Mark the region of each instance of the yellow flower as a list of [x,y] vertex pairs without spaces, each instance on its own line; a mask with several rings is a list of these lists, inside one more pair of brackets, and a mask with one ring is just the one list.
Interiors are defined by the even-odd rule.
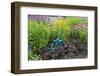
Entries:
[[53,22],[53,27],[52,27],[54,30],[59,29],[60,30],[61,29],[66,30],[70,30],[70,26],[67,21],[67,19],[58,19]]

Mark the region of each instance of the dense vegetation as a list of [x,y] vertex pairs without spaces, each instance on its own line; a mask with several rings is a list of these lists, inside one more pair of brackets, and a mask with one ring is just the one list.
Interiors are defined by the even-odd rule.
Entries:
[[[54,20],[53,22],[48,24],[47,22],[43,21],[39,21],[34,19],[30,20],[29,19],[28,26],[28,51],[29,49],[28,54],[28,59],[31,60],[35,60],[52,59],[69,58],[71,55],[72,57],[75,51],[78,55],[79,53],[82,49],[87,52],[87,37],[88,33],[87,28],[87,18],[82,18],[84,19],[77,17],[67,17],[65,18],[59,19],[59,18]],[[58,44],[55,44],[54,41],[57,40],[58,38],[60,42],[59,43],[63,42],[61,43],[63,44],[59,44],[59,47],[57,46]],[[69,48],[70,45],[72,49],[71,50],[71,51],[68,50]],[[74,52],[73,52],[72,50],[74,50]],[[75,47],[74,49],[72,48]],[[76,41],[76,45],[75,43]],[[60,55],[61,54],[63,55]]]

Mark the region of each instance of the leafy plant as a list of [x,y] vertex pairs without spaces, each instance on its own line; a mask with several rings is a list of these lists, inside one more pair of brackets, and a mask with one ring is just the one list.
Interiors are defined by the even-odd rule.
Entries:
[[58,19],[54,21],[51,26],[51,32],[52,36],[51,34],[51,40],[53,40],[53,39],[58,37],[58,36],[65,41],[65,39],[66,41],[69,33],[68,32],[71,28],[72,27],[68,24],[66,19]]
[[32,51],[34,51],[34,54],[38,54],[39,56],[40,49],[44,47],[48,44],[49,36],[50,31],[48,30],[49,28],[46,23],[45,23],[41,21],[39,22],[35,20],[30,20],[28,24],[28,45],[32,45],[31,46]]
[[41,59],[40,55],[35,54],[30,50],[28,53],[28,60],[40,60]]
[[[74,25],[81,24],[82,22],[82,20],[78,17],[67,17],[63,19],[56,19],[52,24],[51,30],[52,28],[51,33],[51,40],[52,40],[58,36],[60,36],[60,38],[64,40],[65,41],[67,41],[69,37],[72,38],[77,38],[78,37],[79,39],[79,32],[72,29]],[[71,34],[73,37],[70,37]],[[71,32],[70,33],[70,31],[71,31]],[[59,35],[59,34],[60,34],[61,35]]]
[[86,29],[82,29],[80,30],[74,30],[70,31],[69,39],[79,39],[83,42],[87,42],[87,37],[88,39],[87,35],[88,37],[88,33]]
[[80,38],[83,43],[87,44],[88,32],[88,31],[84,29],[85,30],[79,30],[79,32]]
[[79,32],[78,30],[72,30],[68,33],[70,33],[69,36],[69,40],[72,39],[80,39]]

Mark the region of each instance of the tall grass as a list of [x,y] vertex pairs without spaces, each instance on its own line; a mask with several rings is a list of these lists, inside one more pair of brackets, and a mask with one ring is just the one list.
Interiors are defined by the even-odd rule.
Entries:
[[31,46],[29,49],[30,50],[33,52],[35,52],[33,53],[39,55],[40,49],[44,47],[46,47],[46,46],[48,43],[50,33],[49,28],[46,23],[45,23],[41,21],[39,22],[35,20],[29,20],[28,27],[28,45]]

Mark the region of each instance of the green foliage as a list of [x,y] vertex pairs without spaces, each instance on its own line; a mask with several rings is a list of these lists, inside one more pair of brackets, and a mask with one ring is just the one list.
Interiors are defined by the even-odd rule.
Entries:
[[81,20],[81,24],[88,24],[88,18],[82,18]]
[[49,32],[51,31],[48,30],[49,28],[46,23],[42,22],[43,21],[38,22],[35,20],[30,20],[28,24],[28,44],[32,46],[31,47],[32,51],[34,51],[34,54],[39,54],[41,48],[45,47],[48,43],[50,33],[49,35]]
[[28,56],[28,60],[41,60],[40,52],[42,48],[47,47],[48,43],[52,43],[54,39],[56,39],[59,35],[59,39],[60,37],[63,41],[67,41],[71,39],[80,39],[83,43],[87,44],[87,39],[88,31],[85,29],[77,30],[79,29],[75,30],[74,31],[73,26],[79,24],[87,24],[87,18],[81,18],[83,19],[76,17],[67,17],[63,19],[58,19],[54,20],[51,24],[48,25],[48,24],[42,21],[30,20],[28,22],[28,43],[29,47],[28,51],[29,49]]
[[30,50],[28,53],[28,60],[40,60],[41,59],[40,55],[35,54]]
[[[86,18],[82,18],[82,19],[78,17],[67,17],[63,19],[58,19],[53,22],[52,25],[51,30],[52,28],[51,33],[51,40],[50,38],[51,41],[59,35],[59,32],[61,34],[60,37],[62,40],[67,41],[69,37],[72,38],[79,38],[79,32],[74,30],[73,31],[72,29],[74,25],[88,23],[86,21],[88,20]],[[71,32],[68,31],[70,31],[71,29]],[[72,36],[71,37],[71,35],[72,35]]]
[[71,30],[69,35],[69,39],[79,39],[80,38],[79,33],[79,31],[77,30]]
[[88,31],[84,29],[85,30],[79,30],[79,32],[80,38],[83,43],[87,44],[88,32]]
[[68,23],[71,27],[71,25],[76,25],[81,23],[81,19],[77,17],[69,17],[65,18],[67,19],[67,25]]
[[79,30],[74,30],[70,31],[69,38],[70,39],[80,39],[81,41],[82,42],[86,44],[87,44],[88,32],[86,29],[83,29]]
[[68,32],[71,28],[72,27],[68,24],[67,19],[59,19],[55,20],[52,24],[51,27],[52,30],[51,31],[51,41],[59,36],[63,41],[67,40],[67,39],[69,32]]

